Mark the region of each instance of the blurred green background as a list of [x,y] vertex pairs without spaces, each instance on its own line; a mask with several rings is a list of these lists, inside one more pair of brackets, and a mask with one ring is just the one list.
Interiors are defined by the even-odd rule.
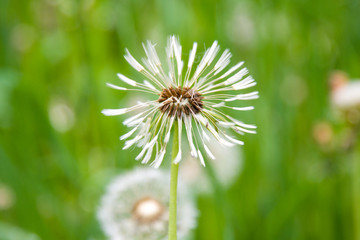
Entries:
[[255,111],[236,116],[246,122],[258,124],[258,135],[245,135],[243,170],[230,188],[219,190],[231,215],[222,212],[213,194],[200,195],[197,200],[200,216],[193,238],[210,240],[227,239],[355,239],[354,213],[352,195],[351,155],[332,146],[319,145],[313,138],[313,128],[319,122],[332,121],[329,99],[328,77],[332,70],[341,69],[353,77],[360,77],[360,2],[356,0],[235,1],[195,0],[103,0],[28,0],[0,0],[0,232],[3,239],[105,239],[96,218],[96,209],[101,195],[110,178],[125,169],[129,169],[139,164],[133,158],[138,151],[124,151],[118,137],[127,130],[121,123],[124,117],[103,117],[100,109],[128,105],[136,97],[106,88],[105,82],[117,83],[117,71],[131,76],[135,73],[123,58],[125,46],[137,57],[144,56],[140,44],[148,39],[158,43],[157,49],[161,52],[168,35],[175,34],[179,36],[184,52],[188,53],[194,40],[198,42],[200,50],[210,46],[214,40],[218,40],[223,50],[228,47],[233,54],[232,62],[244,60],[250,72],[257,81],[261,97],[255,103]]

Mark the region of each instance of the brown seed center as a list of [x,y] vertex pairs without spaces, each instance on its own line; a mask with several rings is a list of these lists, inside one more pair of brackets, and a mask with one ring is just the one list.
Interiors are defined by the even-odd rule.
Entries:
[[203,98],[200,93],[193,89],[187,87],[181,88],[183,87],[172,88],[174,87],[168,87],[170,88],[163,89],[158,100],[157,101],[163,104],[158,108],[163,112],[168,112],[172,116],[178,115],[179,119],[182,115],[182,113],[186,115],[195,114],[199,113],[203,108],[203,104],[202,100]]

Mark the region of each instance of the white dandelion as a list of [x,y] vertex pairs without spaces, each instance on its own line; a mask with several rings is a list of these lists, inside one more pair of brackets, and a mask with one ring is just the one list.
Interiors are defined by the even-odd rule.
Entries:
[[[169,206],[169,185],[168,183],[169,175],[166,171],[151,169],[137,169],[118,176],[111,183],[108,187],[106,193],[102,198],[100,206],[98,210],[98,218],[105,233],[111,240],[125,240],[129,239],[136,240],[141,240],[145,239],[150,240],[167,239],[167,230]],[[178,200],[179,207],[177,223],[178,231],[178,235],[180,239],[188,235],[191,229],[193,229],[196,225],[197,212],[191,200],[187,194],[186,189],[180,182]]]
[[344,121],[345,120],[352,124],[360,124],[360,79],[356,79],[348,80],[347,74],[341,71],[336,71],[331,74],[330,78],[331,90],[331,103],[338,117],[342,117]]
[[345,83],[332,91],[332,102],[334,106],[340,109],[349,109],[353,108],[360,107],[360,79],[356,79],[358,80],[353,80]]
[[106,84],[113,89],[124,91],[137,91],[156,95],[153,99],[146,102],[141,102],[129,108],[113,109],[105,109],[101,112],[106,116],[120,115],[140,109],[144,109],[141,112],[127,119],[122,123],[133,129],[119,138],[123,140],[132,138],[126,141],[123,150],[135,146],[142,148],[136,159],[145,164],[151,161],[152,166],[159,167],[164,159],[172,128],[177,125],[178,146],[175,157],[172,159],[175,164],[181,161],[182,157],[181,134],[184,126],[187,140],[191,152],[191,156],[200,160],[201,164],[205,166],[204,153],[212,160],[214,155],[208,145],[209,139],[209,132],[215,137],[220,144],[225,146],[244,145],[243,141],[237,139],[237,135],[242,135],[246,133],[255,133],[256,126],[242,122],[227,114],[221,109],[227,109],[235,111],[245,111],[254,110],[253,106],[243,106],[237,103],[259,98],[258,91],[242,92],[246,89],[255,86],[256,82],[249,74],[248,69],[242,67],[245,62],[240,62],[229,69],[231,54],[228,48],[217,58],[220,48],[216,40],[210,48],[206,50],[199,64],[195,66],[197,43],[195,42],[189,53],[189,57],[186,66],[182,58],[182,47],[175,36],[170,36],[166,50],[166,61],[161,61],[158,55],[154,44],[149,41],[143,45],[146,56],[140,64],[126,48],[125,58],[132,67],[145,76],[146,80],[142,82],[131,79],[119,73],[118,77],[130,87],[123,87],[108,83]]

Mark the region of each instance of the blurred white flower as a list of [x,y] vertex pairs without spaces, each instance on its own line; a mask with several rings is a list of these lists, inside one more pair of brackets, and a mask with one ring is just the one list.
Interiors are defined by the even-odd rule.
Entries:
[[[216,159],[209,161],[208,164],[211,164],[214,171],[216,177],[222,186],[223,187],[230,187],[234,183],[241,172],[243,163],[243,158],[241,149],[238,147],[223,147],[219,148],[216,140],[214,137],[210,137],[209,146],[212,150],[214,155]],[[190,186],[195,189],[195,192],[207,193],[212,192],[211,183],[205,169],[200,166],[192,157],[189,152],[185,160],[180,166],[180,175],[185,182]]]
[[360,107],[360,79],[356,79],[358,80],[351,80],[345,83],[341,86],[340,86],[332,92],[332,101],[335,107],[342,109],[347,109],[355,107]]
[[349,80],[345,72],[340,71],[336,71],[332,73],[330,78],[331,90],[331,102],[334,108],[342,112],[347,121],[353,124],[356,124],[360,122],[360,79]]
[[13,206],[15,199],[15,197],[12,190],[7,186],[3,184],[0,183],[0,210],[4,210],[8,209],[12,206]]
[[[166,50],[166,58],[161,61],[158,55],[154,44],[149,41],[143,45],[147,58],[143,58],[143,66],[126,50],[125,58],[131,66],[146,78],[142,83],[129,78],[119,73],[118,78],[130,87],[127,88],[108,83],[109,87],[118,90],[153,94],[154,98],[128,108],[114,109],[103,109],[102,114],[109,116],[121,115],[141,108],[141,112],[127,119],[122,123],[133,129],[119,138],[123,140],[134,137],[126,141],[123,150],[135,146],[141,148],[140,154],[135,158],[145,164],[152,161],[151,165],[157,168],[161,165],[167,150],[172,128],[177,125],[179,141],[181,143],[183,126],[185,130],[188,145],[192,156],[200,160],[201,164],[205,166],[203,154],[206,154],[209,158],[214,159],[214,155],[208,146],[209,134],[213,135],[222,146],[244,145],[244,142],[237,139],[238,135],[246,133],[255,133],[256,126],[244,123],[225,113],[224,108],[233,111],[246,111],[253,110],[254,106],[249,106],[247,101],[259,98],[258,91],[248,92],[243,91],[256,85],[255,81],[249,74],[248,69],[242,67],[245,62],[240,62],[228,69],[232,55],[227,48],[217,59],[220,49],[217,40],[208,48],[197,66],[193,66],[197,49],[197,43],[195,42],[189,54],[189,59],[186,66],[182,58],[182,47],[175,36],[170,36]],[[171,160],[175,163],[179,163],[182,158],[182,147],[179,143],[176,156]]]
[[251,14],[251,10],[250,10],[248,5],[244,4],[243,1],[235,6],[232,10],[226,23],[226,31],[228,39],[238,46],[245,47],[253,47],[255,42],[254,39],[256,32],[255,33],[256,28],[255,25],[254,18]]
[[49,106],[48,110],[49,118],[51,124],[53,128],[59,132],[65,132],[69,130],[73,127],[75,120],[74,112],[67,102],[65,100],[56,98],[56,99],[51,100]]
[[[135,169],[135,170],[122,174],[115,178],[109,185],[105,194],[102,198],[100,206],[98,210],[98,218],[106,235],[112,240],[152,240],[167,239],[169,192],[169,175],[166,171],[151,169]],[[190,230],[196,226],[196,220],[197,212],[185,188],[180,180],[178,194],[178,216],[177,221],[178,235],[180,239],[188,234]]]

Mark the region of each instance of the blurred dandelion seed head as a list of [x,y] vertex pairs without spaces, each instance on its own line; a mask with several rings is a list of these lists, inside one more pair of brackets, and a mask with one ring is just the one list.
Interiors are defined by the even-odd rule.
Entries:
[[15,197],[13,192],[9,187],[5,185],[0,183],[0,210],[6,210],[12,207],[15,201]]
[[[166,239],[167,234],[169,186],[168,182],[170,175],[166,172],[161,170],[149,169],[137,169],[120,175],[112,181],[102,199],[98,212],[98,218],[103,228],[106,235],[111,239],[129,239],[138,240],[146,239],[151,240]],[[189,196],[183,183],[180,178],[179,185],[178,204],[178,217],[177,221],[179,238],[186,236],[192,228],[196,227],[196,220],[197,212]]]
[[349,80],[347,74],[341,71],[334,71],[331,75],[329,81],[331,89],[331,103],[335,110],[339,111],[345,119],[347,121],[352,124],[356,124],[360,123],[360,79]]
[[340,109],[348,109],[353,108],[360,107],[360,80],[354,80],[347,82],[340,86],[334,91],[332,93],[332,102],[334,106]]
[[[215,174],[221,185],[225,188],[229,188],[234,183],[241,172],[243,167],[243,157],[242,153],[241,148],[237,147],[223,147],[219,148],[217,140],[213,136],[209,136],[210,138],[209,144],[209,148],[212,149],[215,159],[221,159],[221,161],[209,161],[208,164],[212,165]],[[197,193],[207,194],[212,192],[212,187],[208,177],[206,175],[206,170],[203,168],[193,160],[189,152],[185,153],[185,161],[181,164],[180,169],[180,175],[185,182]]]
[[231,12],[230,17],[226,24],[226,30],[227,36],[235,45],[247,48],[250,48],[254,46],[255,41],[254,39],[256,35],[255,28],[256,30],[256,25],[254,17],[251,13],[252,12],[248,5],[242,2],[237,4],[232,10],[232,14]]
[[184,125],[191,156],[200,160],[201,164],[205,166],[204,153],[211,159],[216,158],[208,146],[209,140],[209,133],[213,135],[219,143],[225,146],[243,145],[245,143],[230,134],[256,133],[256,126],[244,123],[227,114],[222,110],[245,111],[251,110],[255,108],[247,105],[243,106],[241,102],[258,98],[258,92],[242,93],[245,89],[255,86],[256,82],[249,74],[248,70],[242,67],[244,62],[240,62],[233,67],[228,68],[232,54],[227,48],[217,59],[220,48],[216,40],[211,47],[207,49],[197,66],[193,66],[196,57],[197,43],[195,42],[189,54],[189,58],[186,66],[182,58],[182,47],[175,36],[170,36],[165,50],[166,56],[164,60],[160,60],[154,44],[149,41],[143,45],[146,56],[140,64],[126,49],[125,58],[132,67],[147,78],[142,84],[119,73],[118,76],[129,88],[107,83],[108,86],[117,90],[155,94],[154,100],[139,103],[129,108],[115,109],[103,109],[102,114],[109,116],[120,115],[142,109],[141,112],[125,120],[124,125],[131,127],[131,131],[120,137],[121,141],[127,139],[134,135],[132,139],[126,141],[123,149],[127,149],[133,146],[143,148],[136,158],[145,164],[152,160],[151,165],[156,168],[160,166],[166,153],[168,144],[173,126],[177,124],[179,144],[176,157],[171,160],[175,163],[180,162],[183,156],[181,147],[182,129]]
[[51,101],[49,107],[48,111],[49,117],[50,122],[53,128],[59,132],[66,132],[72,128],[75,122],[75,117],[74,113],[72,109],[69,105],[64,99],[60,99],[56,98]]

